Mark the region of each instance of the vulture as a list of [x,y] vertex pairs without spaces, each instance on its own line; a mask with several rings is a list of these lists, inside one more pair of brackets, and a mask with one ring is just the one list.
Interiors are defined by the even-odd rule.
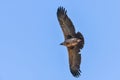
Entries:
[[72,22],[68,16],[67,15],[67,10],[64,8],[60,6],[59,8],[58,6],[57,13],[57,18],[59,23],[64,35],[64,40],[65,38],[64,42],[60,43],[60,45],[63,45],[67,47],[69,59],[69,65],[70,71],[74,77],[79,77],[81,72],[80,67],[81,61],[81,57],[80,50],[83,48],[84,44],[84,39],[83,35],[79,32],[77,32],[76,33],[75,28]]

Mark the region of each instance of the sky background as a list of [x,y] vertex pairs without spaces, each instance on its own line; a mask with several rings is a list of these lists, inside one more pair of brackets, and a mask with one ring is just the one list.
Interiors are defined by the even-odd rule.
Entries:
[[[120,0],[0,0],[0,80],[120,80]],[[71,74],[69,70],[68,58],[67,49],[63,46],[58,45],[64,40],[62,31],[57,20],[56,13],[57,9],[60,5],[67,9],[67,13],[76,28],[76,32],[79,31],[83,34],[85,39],[85,43],[84,47],[81,52],[82,56],[81,70],[82,72],[80,78],[74,78]]]

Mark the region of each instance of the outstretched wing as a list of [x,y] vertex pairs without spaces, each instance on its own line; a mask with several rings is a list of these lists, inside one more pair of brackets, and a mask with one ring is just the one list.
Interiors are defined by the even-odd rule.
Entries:
[[68,17],[66,13],[68,12],[64,9],[66,8],[60,7],[57,9],[57,16],[58,20],[63,32],[65,39],[68,39],[70,37],[74,37],[75,35],[75,29],[73,24],[69,17]]
[[81,71],[80,70],[81,56],[81,54],[79,54],[79,50],[77,46],[73,48],[71,49],[72,48],[68,48],[69,58],[69,63],[70,71],[74,77],[79,77]]
[[83,35],[79,32],[77,32],[76,37],[77,38],[81,39],[81,43],[80,41],[77,46],[75,46],[72,48],[66,48],[68,49],[69,57],[69,62],[70,70],[73,76],[78,77],[79,77],[81,71],[80,70],[81,58],[80,49],[82,49],[84,45],[84,39]]

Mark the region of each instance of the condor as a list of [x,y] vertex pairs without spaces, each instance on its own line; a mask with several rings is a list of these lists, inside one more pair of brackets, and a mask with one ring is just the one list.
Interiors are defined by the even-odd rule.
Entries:
[[64,35],[65,41],[60,44],[63,45],[67,47],[69,59],[69,63],[70,71],[74,77],[79,77],[81,70],[80,72],[81,57],[80,50],[83,48],[84,44],[84,39],[83,35],[79,32],[76,33],[75,30],[74,26],[72,22],[68,16],[67,15],[67,10],[64,10],[66,9],[62,7],[58,7],[57,12],[57,16],[59,23]]

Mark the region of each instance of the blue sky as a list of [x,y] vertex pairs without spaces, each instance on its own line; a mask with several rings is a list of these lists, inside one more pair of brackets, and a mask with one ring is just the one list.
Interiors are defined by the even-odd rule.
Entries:
[[[119,73],[120,75],[120,57],[119,59],[120,53],[119,54],[120,47],[120,4],[120,0],[48,0],[1,0],[0,3],[0,80],[119,80],[120,78]],[[81,52],[82,56],[81,70],[82,72],[80,77],[76,79],[71,74],[69,70],[68,57],[67,51],[65,47],[58,45],[64,40],[63,36],[62,31],[57,20],[56,13],[57,9],[60,5],[66,8],[69,16],[74,24],[76,31],[81,31],[85,38],[85,45]]]

